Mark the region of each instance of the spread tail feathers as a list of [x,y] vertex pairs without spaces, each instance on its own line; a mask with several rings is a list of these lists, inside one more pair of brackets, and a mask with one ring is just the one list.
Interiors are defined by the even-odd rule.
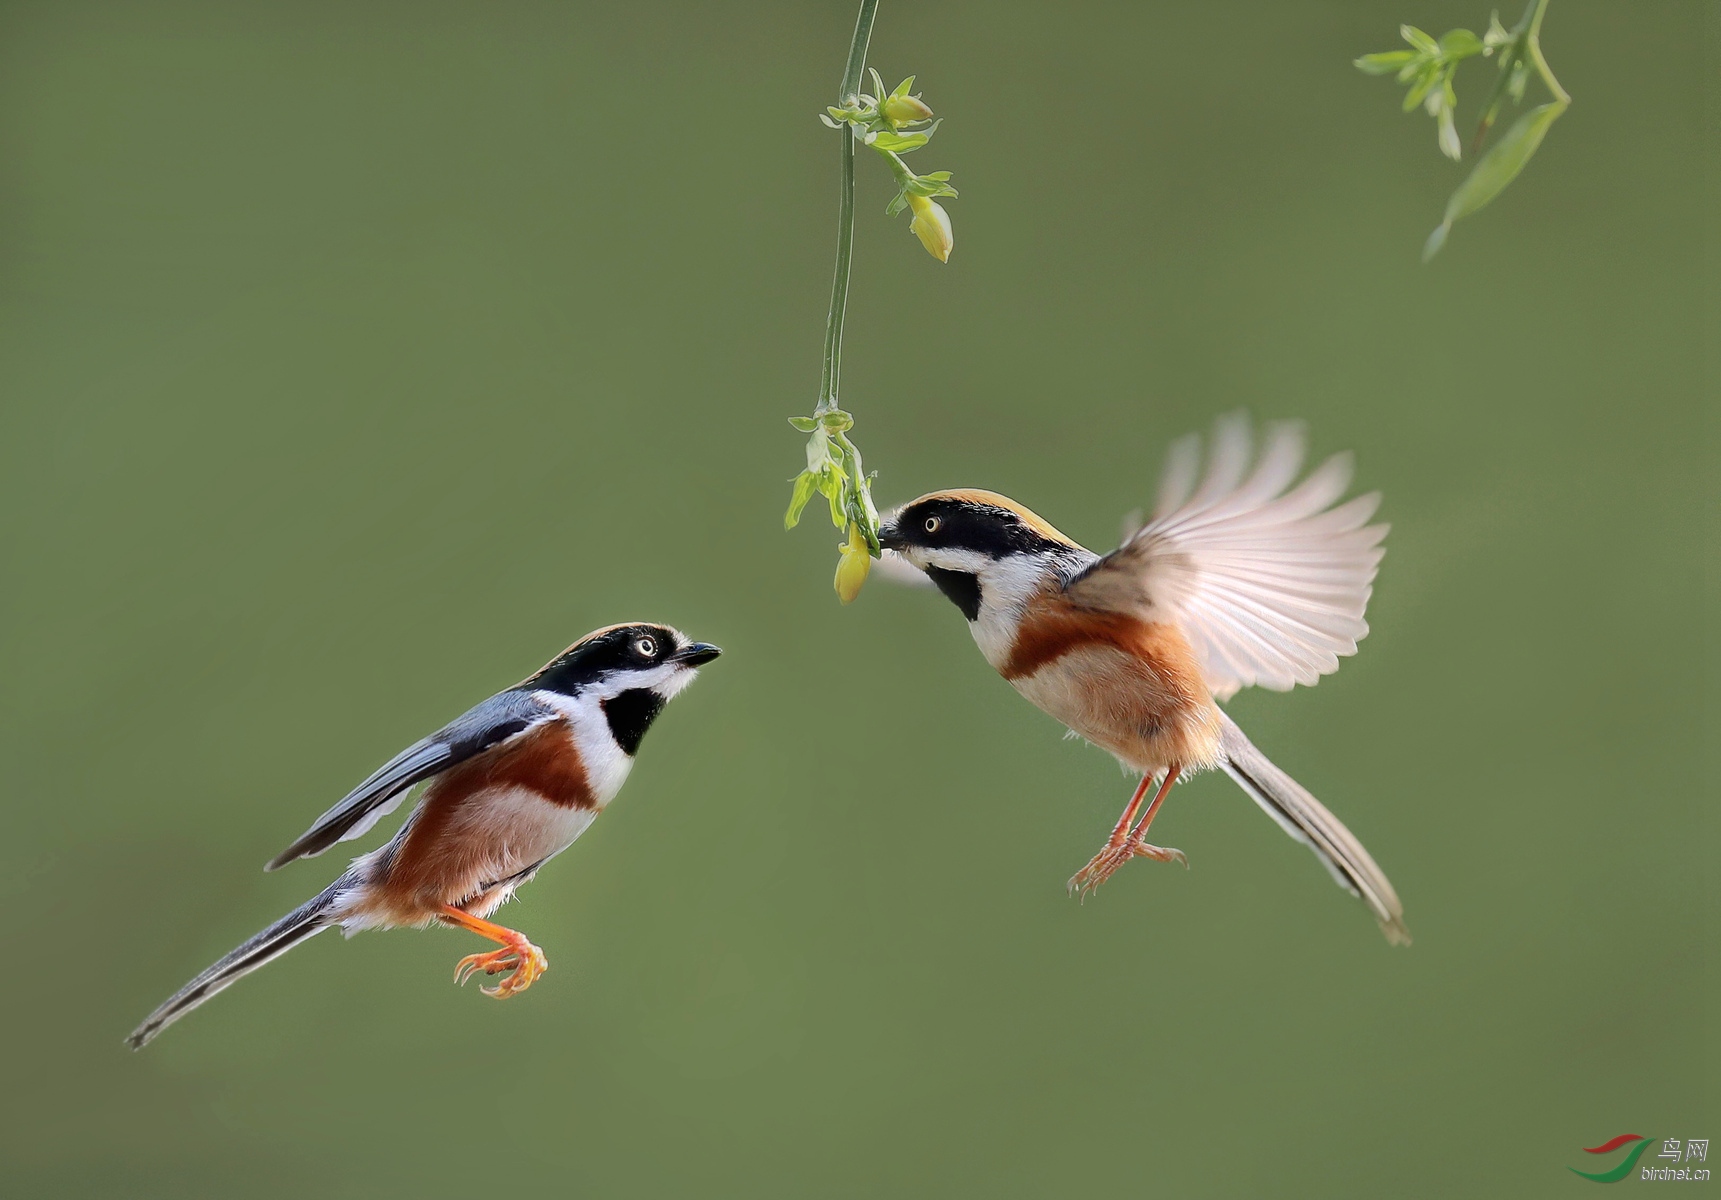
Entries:
[[335,923],[330,914],[333,903],[345,880],[343,879],[248,940],[202,972],[155,1010],[125,1041],[135,1050],[149,1042],[167,1026],[234,982]]
[[1403,921],[1402,906],[1390,882],[1355,836],[1304,788],[1274,764],[1252,744],[1230,717],[1222,717],[1221,748],[1226,772],[1295,839],[1309,846],[1338,883],[1367,903],[1389,942],[1408,945],[1411,939]]

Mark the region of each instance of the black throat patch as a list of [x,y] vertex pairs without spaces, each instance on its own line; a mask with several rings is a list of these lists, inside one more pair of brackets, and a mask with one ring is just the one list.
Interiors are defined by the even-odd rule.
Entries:
[[957,605],[967,620],[972,622],[977,619],[981,605],[981,588],[976,574],[928,566],[926,573],[944,595]]
[[606,701],[602,705],[610,730],[617,743],[630,757],[635,755],[644,735],[665,705],[665,699],[652,689],[630,689]]

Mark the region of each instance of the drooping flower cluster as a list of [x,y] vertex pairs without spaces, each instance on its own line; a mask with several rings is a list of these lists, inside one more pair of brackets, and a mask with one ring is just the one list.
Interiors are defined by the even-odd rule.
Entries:
[[871,74],[878,95],[859,94],[852,105],[828,107],[821,119],[832,128],[849,128],[858,142],[875,150],[886,162],[896,179],[899,190],[885,210],[893,217],[907,207],[913,212],[910,228],[931,255],[947,263],[954,243],[949,215],[935,198],[958,196],[949,183],[951,172],[943,171],[919,175],[908,168],[901,156],[927,145],[941,123],[919,95],[910,94],[915,76],[908,77],[887,95],[876,69]]

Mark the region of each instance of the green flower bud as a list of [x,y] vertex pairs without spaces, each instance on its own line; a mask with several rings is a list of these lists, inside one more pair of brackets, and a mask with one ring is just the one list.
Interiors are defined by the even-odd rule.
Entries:
[[947,262],[953,247],[953,232],[947,212],[930,198],[911,193],[906,197],[913,213],[910,228],[930,254],[942,262]]
[[931,120],[934,112],[918,96],[904,95],[893,95],[886,98],[880,106],[880,112],[893,128],[898,128],[910,122]]

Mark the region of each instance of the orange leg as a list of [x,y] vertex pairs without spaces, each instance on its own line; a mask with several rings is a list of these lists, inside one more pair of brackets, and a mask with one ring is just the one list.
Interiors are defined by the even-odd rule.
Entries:
[[1172,764],[1153,799],[1136,825],[1135,818],[1154,776],[1144,777],[1105,845],[1068,883],[1068,891],[1081,893],[1083,899],[1132,858],[1139,856],[1162,862],[1179,862],[1187,867],[1187,858],[1180,850],[1155,846],[1146,842],[1143,836],[1180,773],[1180,764]]
[[513,972],[495,987],[481,989],[485,994],[498,998],[506,998],[528,988],[547,968],[547,961],[542,951],[522,934],[472,915],[452,906],[442,905],[438,914],[445,923],[466,929],[501,945],[503,949],[466,956],[456,965],[455,982],[462,985],[477,970],[493,976],[507,970]]

